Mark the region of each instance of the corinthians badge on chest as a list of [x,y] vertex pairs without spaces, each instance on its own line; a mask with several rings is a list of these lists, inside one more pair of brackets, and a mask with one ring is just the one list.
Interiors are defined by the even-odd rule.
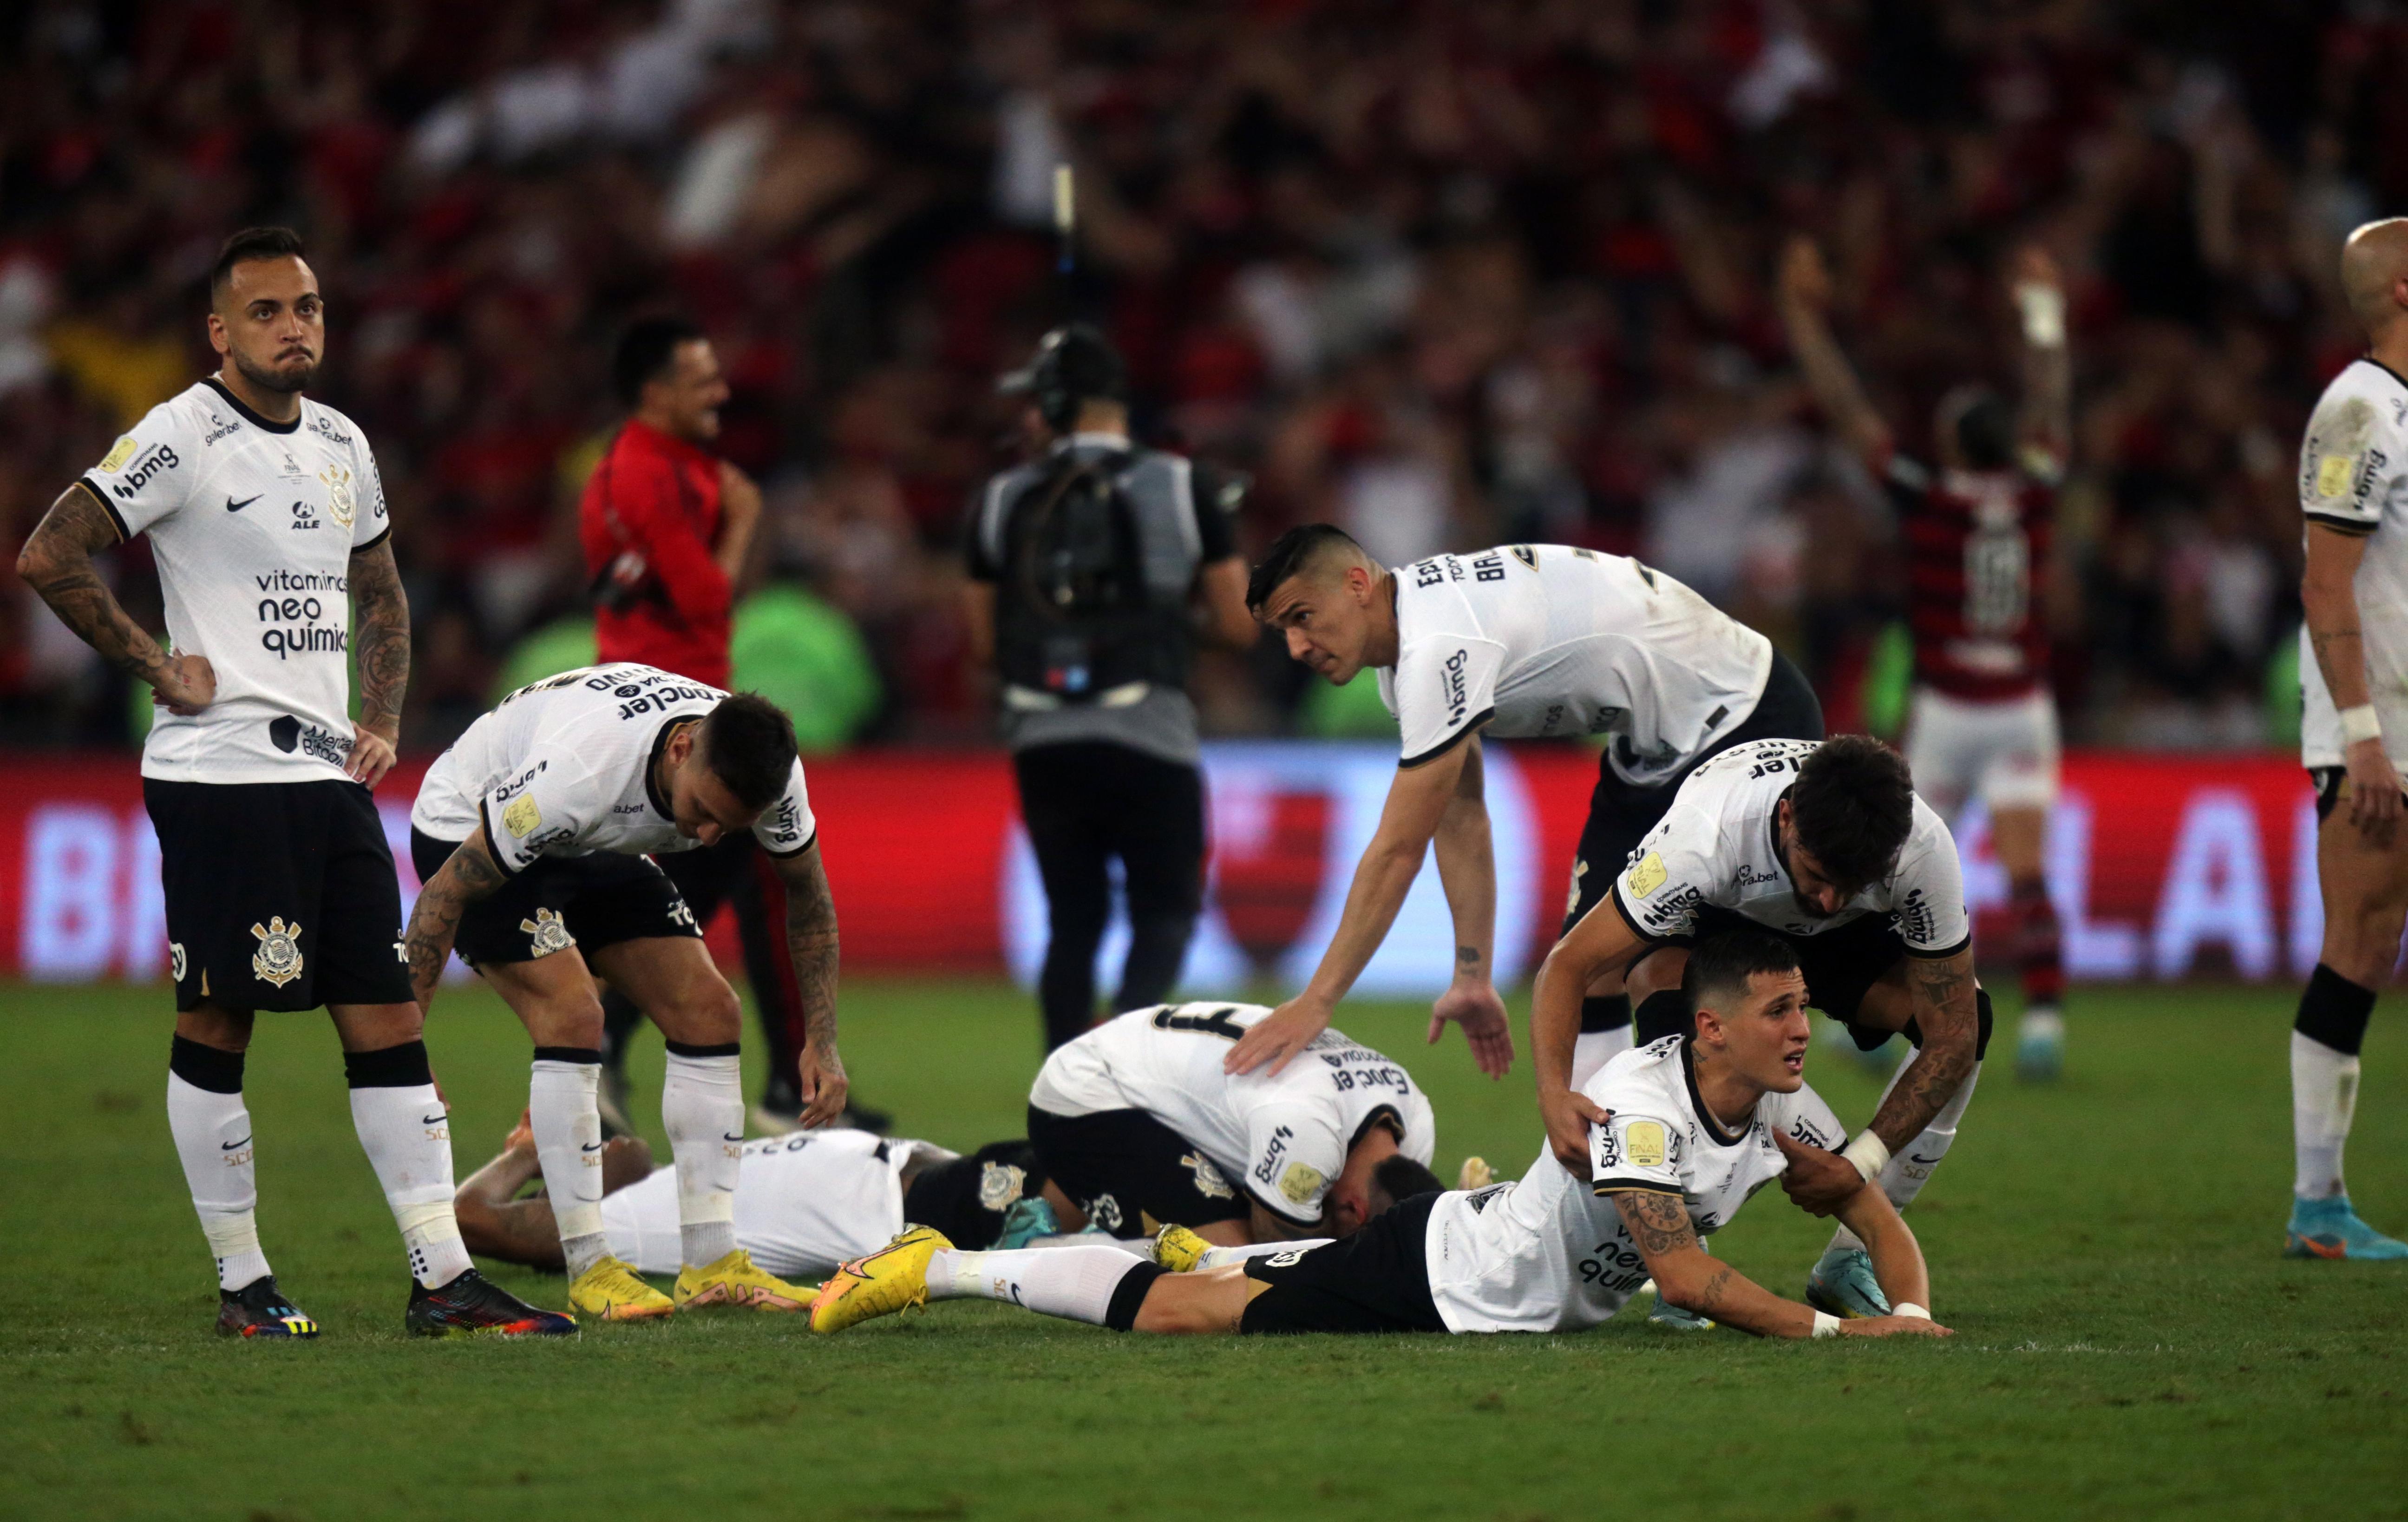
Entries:
[[280,988],[297,979],[302,974],[304,960],[296,940],[303,928],[296,921],[289,926],[280,916],[273,917],[265,927],[255,923],[251,931],[262,942],[252,960],[255,976]]

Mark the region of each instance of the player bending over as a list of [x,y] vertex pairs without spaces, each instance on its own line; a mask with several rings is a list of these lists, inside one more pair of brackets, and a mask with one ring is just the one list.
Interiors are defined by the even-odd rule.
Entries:
[[[618,664],[578,669],[518,690],[476,722],[427,771],[411,815],[413,857],[424,883],[403,947],[420,1005],[430,1004],[448,955],[455,949],[509,1003],[535,1041],[529,1107],[533,1136],[559,1233],[573,1311],[607,1320],[644,1319],[693,1305],[796,1311],[802,1293],[755,1266],[737,1240],[733,1212],[745,1120],[739,1072],[740,1004],[704,950],[695,915],[650,854],[697,849],[749,828],[787,885],[787,940],[808,1021],[798,1079],[807,1126],[825,1125],[843,1111],[847,1084],[836,1047],[837,927],[790,720],[756,695],[732,696],[642,665]],[[669,1051],[661,1107],[678,1182],[682,1262],[672,1299],[646,1285],[609,1248],[602,1219],[601,1128],[597,1099],[603,1013],[595,973],[632,998],[662,1029]]]
[[1401,1066],[1334,1030],[1322,1030],[1285,1070],[1232,1075],[1224,1070],[1223,1055],[1271,1012],[1263,1006],[1205,1002],[1132,1011],[1053,1051],[1031,1087],[1028,1133],[1045,1179],[1043,1199],[1061,1229],[1076,1231],[1091,1224],[1120,1238],[1138,1238],[1168,1224],[1187,1228],[1215,1245],[1351,1233],[1377,1212],[1371,1203],[1383,1186],[1398,1199],[1440,1185],[1427,1168],[1436,1142],[1430,1105]]
[[1907,605],[1914,649],[1915,686],[1904,748],[1918,791],[1949,822],[1976,795],[1988,808],[1991,841],[2009,878],[2025,1006],[2018,1031],[2016,1069],[2026,1079],[2050,1080],[2061,1070],[2063,976],[2059,927],[2042,872],[2047,815],[2057,790],[2060,749],[2056,710],[2048,681],[2049,635],[2038,595],[2044,586],[2055,499],[2071,445],[2071,364],[2065,335],[2063,297],[2053,264],[2038,248],[2021,251],[2010,279],[2023,319],[2024,398],[2020,416],[1985,385],[1956,386],[1940,402],[1931,432],[1939,470],[1899,453],[1890,428],[1870,403],[1828,324],[1831,283],[1814,244],[1799,237],[1785,251],[1780,277],[1781,309],[1809,386],[1827,419],[1886,488],[1899,517],[1907,553]]
[[1361,1233],[1337,1242],[1285,1244],[1235,1264],[1176,1276],[1103,1247],[982,1253],[956,1248],[936,1231],[917,1228],[830,1278],[812,1304],[812,1328],[827,1333],[933,1299],[987,1298],[1119,1329],[1173,1333],[1569,1331],[1609,1320],[1649,1276],[1662,1296],[1719,1322],[1766,1336],[1949,1335],[1928,1318],[1928,1274],[1914,1237],[1881,1191],[1858,1185],[1837,1209],[1865,1242],[1896,1314],[1851,1322],[1774,1296],[1704,1253],[1698,1239],[1726,1226],[1755,1190],[1842,1133],[1830,1111],[1801,1079],[1810,1039],[1803,978],[1790,946],[1771,935],[1742,930],[1701,945],[1684,975],[1697,1027],[1694,1039],[1670,1037],[1611,1059],[1584,1091],[1613,1118],[1591,1128],[1583,1177],[1555,1166],[1545,1146],[1523,1180],[1476,1190],[1424,1194],[1384,1209]]
[[[1496,872],[1484,797],[1482,739],[1593,735],[1604,739],[1598,776],[1578,847],[1565,931],[1595,903],[1633,847],[1663,813],[1690,768],[1736,742],[1766,737],[1822,739],[1822,711],[1807,681],[1763,636],[1736,623],[1680,582],[1632,559],[1562,546],[1516,544],[1383,570],[1343,531],[1319,524],[1283,534],[1252,575],[1247,599],[1260,623],[1282,632],[1291,656],[1340,686],[1369,666],[1401,731],[1401,759],[1375,834],[1355,871],[1336,933],[1308,986],[1249,1033],[1226,1057],[1231,1071],[1286,1065],[1322,1028],[1387,934],[1433,843],[1455,932],[1455,979],[1434,1006],[1428,1039],[1436,1042],[1446,1020],[1461,1022],[1482,1071],[1500,1076],[1512,1061],[1512,1040],[1492,975]],[[1631,1041],[1629,1003],[1611,976],[1584,1006],[1578,1058],[1582,1076]]]
[[2408,218],[2358,227],[2344,249],[2341,280],[2353,312],[2370,338],[2370,350],[2333,379],[2319,400],[2302,444],[2299,490],[2306,524],[2301,672],[2303,761],[2315,784],[2319,823],[2316,867],[2325,917],[2320,957],[2300,999],[2290,1043],[2296,1170],[2286,1254],[2327,1258],[2408,1259],[2408,1244],[2375,1231],[2351,1207],[2342,1161],[2358,1094],[2360,1047],[2379,989],[2396,968],[2408,905],[2408,829],[2401,828],[2402,776],[2408,776]]
[[[1604,1117],[1568,1080],[1582,991],[1607,970],[1627,969],[1641,1041],[1683,1028],[1682,966],[1691,941],[1739,926],[1770,931],[1792,942],[1813,1006],[1847,1024],[1861,1047],[1902,1030],[1918,1050],[1892,1077],[1870,1125],[1850,1142],[1843,1158],[1812,1157],[1799,1170],[1802,1201],[1819,1213],[1864,1180],[1878,1177],[1891,1204],[1904,1210],[1945,1155],[1974,1089],[1991,1025],[1987,996],[1976,984],[1957,854],[1943,821],[1914,796],[1904,762],[1869,736],[1842,736],[1818,745],[1773,739],[1733,748],[1698,769],[1595,909],[1550,954],[1534,987],[1532,1023],[1541,1106],[1557,1158],[1575,1171],[1586,1166],[1588,1126]],[[1808,1299],[1842,1315],[1877,1316],[1888,1308],[1861,1242],[1844,1221],[1809,1278]]]
[[[965,1157],[931,1143],[834,1127],[767,1138],[743,1145],[734,1198],[737,1242],[762,1269],[783,1278],[819,1281],[848,1259],[877,1249],[911,1222],[928,1223],[959,1243],[990,1246],[1005,1234],[1010,1210],[1042,1181],[1026,1142],[1000,1142]],[[541,1171],[530,1123],[523,1115],[497,1156],[462,1184],[454,1207],[470,1251],[492,1258],[557,1271],[566,1264],[550,1197],[515,1198]],[[643,1274],[674,1275],[683,1265],[676,1170],[656,1168],[650,1147],[639,1137],[621,1136],[603,1143],[601,1219],[611,1255]]]

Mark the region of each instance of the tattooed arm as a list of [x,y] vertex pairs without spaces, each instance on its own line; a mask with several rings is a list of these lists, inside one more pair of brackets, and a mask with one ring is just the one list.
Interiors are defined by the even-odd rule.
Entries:
[[497,891],[509,880],[487,851],[481,833],[464,840],[435,876],[421,890],[404,937],[404,956],[409,967],[414,996],[423,1012],[428,1009],[455,940],[459,923],[470,904]]
[[205,657],[193,653],[170,655],[125,612],[92,565],[92,553],[119,543],[117,527],[90,488],[79,481],[61,494],[30,536],[17,561],[17,572],[42,598],[64,625],[116,668],[153,686],[159,702],[175,713],[188,716],[208,706],[215,697],[215,674]]
[[1970,946],[1945,958],[1907,957],[1906,964],[1914,1021],[1924,1038],[1921,1045],[1869,1127],[1893,1155],[1905,1149],[1972,1074],[1978,1036],[1978,1019],[1972,951]]
[[409,610],[388,536],[351,557],[350,582],[354,607],[353,642],[360,689],[360,716],[346,770],[354,779],[372,788],[393,766],[410,662]]
[[798,1060],[799,1091],[805,1102],[801,1122],[809,1128],[831,1124],[844,1113],[849,1084],[838,1049],[836,1001],[838,962],[838,921],[817,841],[792,857],[777,859],[778,871],[786,887],[788,944],[804,1016],[804,1045]]
[[1478,735],[1464,741],[1464,762],[1437,826],[1432,840],[1441,883],[1452,914],[1455,941],[1455,974],[1449,988],[1434,1004],[1426,1040],[1435,1045],[1449,1021],[1460,1022],[1479,1070],[1494,1079],[1509,1071],[1514,1049],[1504,1004],[1494,984],[1493,957],[1496,879],[1490,821],[1484,804],[1484,765]]
[[[1670,1303],[1724,1325],[1758,1335],[1805,1339],[1813,1336],[1816,1314],[1808,1306],[1778,1298],[1702,1250],[1682,1199],[1670,1193],[1619,1189],[1609,1194],[1656,1284],[1659,1296]],[[1946,1329],[1926,1321],[1884,1316],[1840,1323],[1842,1335],[1885,1336],[1901,1333],[1947,1336]]]

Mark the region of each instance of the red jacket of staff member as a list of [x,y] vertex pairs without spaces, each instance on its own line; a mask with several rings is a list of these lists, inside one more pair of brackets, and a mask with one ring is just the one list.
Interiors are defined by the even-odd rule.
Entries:
[[730,681],[729,646],[733,593],[761,512],[759,491],[743,473],[709,452],[728,391],[710,343],[698,328],[681,319],[654,317],[631,326],[614,359],[614,384],[633,414],[606,451],[588,481],[580,507],[580,536],[597,604],[595,635],[601,661],[641,661],[724,689]]

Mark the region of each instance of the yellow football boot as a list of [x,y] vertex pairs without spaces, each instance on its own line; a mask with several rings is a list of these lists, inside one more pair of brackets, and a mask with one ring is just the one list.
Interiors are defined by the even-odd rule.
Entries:
[[1477,1155],[1466,1158],[1460,1168],[1456,1187],[1457,1191],[1469,1191],[1485,1188],[1497,1181],[1493,1168]]
[[947,1238],[930,1227],[911,1227],[875,1253],[844,1264],[822,1286],[810,1305],[810,1327],[815,1333],[833,1333],[867,1320],[927,1303],[927,1269],[934,1253],[953,1246]]
[[628,1264],[614,1256],[605,1256],[574,1280],[567,1290],[570,1306],[575,1315],[608,1321],[632,1321],[670,1315],[676,1307],[669,1298],[641,1280]]
[[708,1266],[682,1268],[674,1285],[674,1303],[679,1312],[718,1307],[784,1313],[803,1312],[809,1303],[808,1292],[755,1267],[745,1249],[737,1248]]
[[1162,1227],[1154,1241],[1153,1257],[1155,1264],[1169,1272],[1183,1273],[1195,1271],[1212,1244],[1190,1229],[1175,1225]]

